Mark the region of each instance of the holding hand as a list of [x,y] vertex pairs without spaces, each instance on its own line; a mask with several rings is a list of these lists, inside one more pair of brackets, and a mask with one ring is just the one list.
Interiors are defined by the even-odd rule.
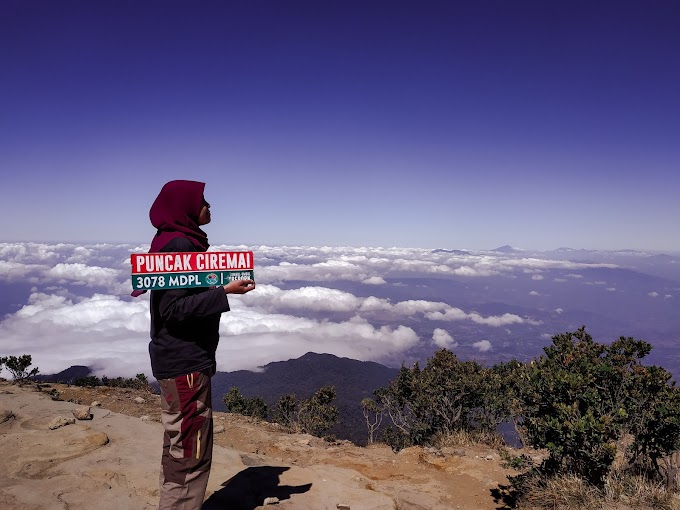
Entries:
[[226,294],[244,294],[251,291],[255,288],[255,282],[252,280],[235,280],[226,285],[223,286],[224,290]]

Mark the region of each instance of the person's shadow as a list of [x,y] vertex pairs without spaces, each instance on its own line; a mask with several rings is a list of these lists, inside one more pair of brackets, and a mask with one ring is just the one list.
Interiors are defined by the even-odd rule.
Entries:
[[298,486],[279,486],[279,478],[281,474],[291,468],[288,467],[259,466],[251,466],[241,471],[222,484],[222,488],[211,495],[203,504],[202,510],[252,510],[262,505],[267,497],[275,497],[281,500],[289,499],[292,494],[298,494],[306,492],[312,487],[311,483]]

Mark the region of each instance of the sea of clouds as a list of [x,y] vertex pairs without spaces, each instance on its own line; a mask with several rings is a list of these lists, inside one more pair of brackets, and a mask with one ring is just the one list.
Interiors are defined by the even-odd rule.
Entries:
[[[488,316],[438,300],[392,299],[385,290],[395,278],[451,278],[457,281],[502,276],[530,275],[536,282],[544,278],[544,271],[555,269],[574,271],[567,277],[576,279],[578,270],[596,267],[614,269],[617,265],[551,260],[513,254],[396,248],[317,247],[299,246],[217,246],[210,251],[251,250],[255,253],[256,290],[244,296],[229,296],[231,311],[223,315],[220,328],[221,340],[217,355],[219,370],[255,369],[269,362],[299,357],[309,351],[329,353],[361,360],[380,361],[421,345],[452,348],[459,345],[446,324],[467,323],[489,330],[520,324],[540,328],[541,320],[509,311]],[[30,354],[42,373],[55,373],[76,364],[91,366],[97,375],[124,376],[150,372],[148,356],[149,328],[149,293],[137,298],[130,297],[130,254],[147,252],[149,245],[113,244],[24,243],[0,243],[0,284],[13,297],[6,305],[0,325],[0,356]],[[470,347],[483,354],[495,347],[482,335],[469,342]],[[364,290],[355,294],[338,288],[338,283],[350,282]]]

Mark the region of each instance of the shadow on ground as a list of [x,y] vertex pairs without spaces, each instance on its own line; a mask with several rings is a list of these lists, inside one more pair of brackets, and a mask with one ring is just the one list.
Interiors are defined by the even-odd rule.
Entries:
[[498,487],[490,490],[491,495],[496,503],[501,505],[495,510],[505,510],[509,508],[516,508],[517,502],[517,491],[510,485],[499,485]]
[[279,476],[290,468],[289,467],[257,466],[244,469],[222,484],[222,488],[211,495],[202,506],[202,510],[222,510],[226,508],[233,510],[252,510],[262,505],[267,497],[275,497],[282,501],[290,498],[291,494],[299,494],[309,491],[312,485],[311,483],[298,486],[279,485]]

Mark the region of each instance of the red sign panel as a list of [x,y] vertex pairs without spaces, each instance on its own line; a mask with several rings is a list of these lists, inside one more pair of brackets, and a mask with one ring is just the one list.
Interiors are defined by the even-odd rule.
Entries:
[[171,252],[173,253],[158,253],[136,254],[131,255],[132,274],[179,273],[206,271],[249,271],[254,269],[253,252]]

